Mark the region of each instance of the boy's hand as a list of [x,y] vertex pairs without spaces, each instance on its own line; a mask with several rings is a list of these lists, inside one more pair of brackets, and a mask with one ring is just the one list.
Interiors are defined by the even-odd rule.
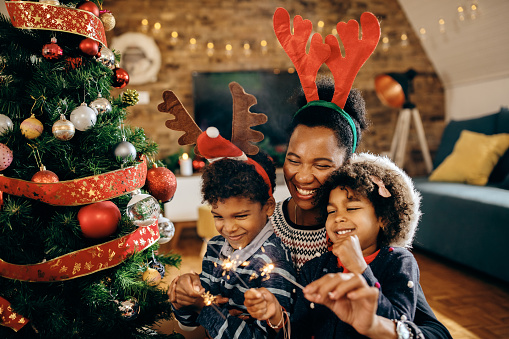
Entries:
[[276,325],[279,323],[283,316],[281,307],[276,297],[264,287],[257,289],[250,289],[246,291],[244,295],[245,299],[244,304],[252,317],[259,320],[268,320],[271,324]]
[[341,262],[348,271],[353,273],[362,274],[367,267],[366,263],[363,256],[362,251],[358,237],[355,235],[347,238],[344,241],[336,243],[333,246],[332,252],[339,258]]
[[170,301],[176,309],[180,309],[182,307],[194,305],[200,310],[203,308],[203,300],[202,296],[205,291],[201,284],[199,277],[199,275],[193,272],[194,273],[189,273],[176,277],[171,283],[168,292],[169,299]]

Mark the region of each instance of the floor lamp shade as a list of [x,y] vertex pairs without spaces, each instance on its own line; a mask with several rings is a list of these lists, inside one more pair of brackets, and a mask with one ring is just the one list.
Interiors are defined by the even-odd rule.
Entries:
[[412,81],[417,73],[411,69],[404,73],[391,73],[381,74],[375,77],[375,90],[379,99],[384,105],[395,108],[411,108],[415,106],[409,101],[409,94],[412,90]]

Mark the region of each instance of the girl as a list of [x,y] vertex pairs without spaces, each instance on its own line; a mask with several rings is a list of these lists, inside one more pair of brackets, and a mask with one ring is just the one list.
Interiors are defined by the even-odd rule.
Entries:
[[[291,328],[294,338],[325,338],[362,337],[353,327],[340,320],[346,317],[344,305],[349,294],[342,293],[341,279],[348,281],[348,276],[333,280],[333,274],[337,273],[350,272],[362,276],[368,284],[380,289],[377,315],[390,319],[414,320],[417,302],[419,274],[417,263],[412,255],[405,247],[410,247],[420,215],[419,205],[420,197],[408,176],[388,159],[368,154],[361,154],[352,156],[351,162],[332,174],[330,178],[321,186],[317,194],[318,205],[322,207],[321,214],[326,226],[329,252],[309,261],[302,266],[299,282],[306,287],[303,291],[298,291],[291,322]],[[257,299],[256,294],[246,293],[246,305],[251,316],[264,318],[263,314],[266,308],[274,309],[279,307],[276,300],[262,291]],[[412,332],[416,338],[419,332],[412,323],[404,323],[405,329]],[[318,280],[327,274],[327,280]],[[311,302],[325,305],[312,306]]]

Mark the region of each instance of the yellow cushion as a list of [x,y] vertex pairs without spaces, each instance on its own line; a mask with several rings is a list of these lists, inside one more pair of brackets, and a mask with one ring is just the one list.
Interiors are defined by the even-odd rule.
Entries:
[[500,158],[509,147],[509,134],[505,133],[492,135],[487,135],[466,130],[463,130],[454,147],[453,152],[430,174],[429,181],[436,181],[459,182],[475,185],[486,185],[490,174]]

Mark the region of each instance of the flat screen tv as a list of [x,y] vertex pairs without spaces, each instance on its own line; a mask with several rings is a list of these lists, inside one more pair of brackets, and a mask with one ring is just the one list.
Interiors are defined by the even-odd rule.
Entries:
[[209,72],[194,72],[192,75],[194,108],[195,120],[199,127],[203,130],[211,126],[218,128],[222,136],[229,140],[231,139],[232,107],[233,102],[228,86],[230,82],[234,81],[240,84],[246,92],[255,96],[257,100],[257,104],[251,107],[250,111],[254,113],[265,113],[268,117],[268,122],[263,125],[253,127],[254,130],[258,130],[264,133],[265,140],[257,145],[272,156],[278,165],[282,165],[281,154],[284,160],[285,146],[287,142],[287,129],[293,115],[297,109],[297,105],[291,102],[290,98],[302,88],[297,73],[263,71]]

